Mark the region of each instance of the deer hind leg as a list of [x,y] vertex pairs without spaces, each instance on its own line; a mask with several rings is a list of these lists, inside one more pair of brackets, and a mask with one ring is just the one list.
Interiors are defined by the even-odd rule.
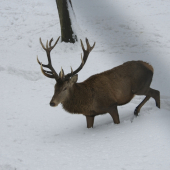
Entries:
[[109,109],[109,113],[111,116],[115,124],[119,124],[120,123],[119,116],[117,108],[117,106],[114,106]]
[[151,97],[155,99],[156,105],[159,109],[160,107],[160,92],[158,90],[152,89],[150,88]]
[[140,111],[140,110],[142,107],[150,98],[151,97],[155,99],[156,105],[159,109],[160,107],[160,92],[157,90],[152,89],[150,88],[146,96],[142,102],[137,106],[134,112],[135,115],[138,116],[138,114]]
[[94,121],[94,117],[96,116],[86,116],[87,126],[87,128],[93,128]]
[[150,96],[146,96],[142,102],[137,106],[134,112],[134,115],[138,116],[138,112],[139,113],[141,108],[150,98]]

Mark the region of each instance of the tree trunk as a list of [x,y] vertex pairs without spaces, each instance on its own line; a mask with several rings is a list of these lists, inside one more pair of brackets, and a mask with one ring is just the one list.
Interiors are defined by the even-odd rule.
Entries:
[[[71,0],[56,0],[58,11],[59,16],[60,20],[61,34],[61,41],[75,43],[76,40],[77,42],[77,37],[73,31],[72,27],[71,18],[70,20],[70,15],[68,7],[69,4],[71,6],[70,10],[73,10],[73,9],[72,5]],[[75,13],[73,11],[71,12]]]

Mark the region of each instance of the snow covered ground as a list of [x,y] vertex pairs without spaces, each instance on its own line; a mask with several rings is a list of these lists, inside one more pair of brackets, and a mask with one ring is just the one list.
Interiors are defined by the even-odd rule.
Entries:
[[[83,81],[91,75],[111,68],[130,60],[143,60],[153,65],[154,69],[154,77],[151,87],[161,91],[161,110],[156,107],[153,99],[149,100],[142,109],[139,116],[131,123],[131,119],[135,108],[142,100],[144,96],[135,97],[129,104],[119,107],[120,121],[122,122],[118,125],[113,124],[110,115],[99,116],[95,118],[94,129],[87,129],[85,117],[81,115],[71,115],[64,111],[61,106],[54,108],[50,107],[49,103],[52,96],[55,81],[44,77],[41,72],[36,60],[36,55],[39,55],[39,60],[45,63],[47,62],[46,55],[39,43],[39,36],[44,43],[53,37],[55,41],[60,35],[60,27],[56,4],[54,0],[1,0],[0,7],[0,110],[0,170],[96,170],[170,170],[170,92],[169,87],[170,67],[170,1],[160,0],[113,0],[72,0],[73,5],[78,25],[75,27],[79,38],[84,40],[87,36],[91,44],[95,41],[96,45],[93,51],[92,51],[86,64],[79,74],[79,82]],[[80,56],[81,52],[80,42],[75,44],[63,43],[59,43],[52,52],[52,57],[53,65],[58,73],[62,65],[66,74],[70,71],[70,64],[75,70],[81,62]]]

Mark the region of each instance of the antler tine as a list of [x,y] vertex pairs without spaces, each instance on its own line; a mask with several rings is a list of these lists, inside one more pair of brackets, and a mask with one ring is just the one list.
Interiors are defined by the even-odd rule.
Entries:
[[85,50],[82,40],[80,39],[82,49],[84,54],[83,53],[83,58],[81,53],[81,59],[82,61],[79,67],[74,71],[73,72],[71,67],[71,73],[68,74],[64,77],[67,78],[68,78],[76,74],[82,69],[86,62],[89,54],[91,52],[95,45],[95,41],[94,43],[92,47],[91,47],[87,38],[86,37],[87,50]]
[[59,76],[62,80],[65,76],[64,71],[61,66],[61,70],[59,74]]
[[40,43],[43,49],[46,50],[46,48],[45,48],[43,43],[42,42],[40,37],[39,41],[40,39]]
[[60,38],[60,35],[53,46],[51,46],[51,44],[53,40],[53,39],[52,37],[50,41],[48,45],[48,39],[46,43],[46,49],[43,43],[42,42],[41,37],[40,39],[40,43],[42,47],[46,52],[47,50],[50,51],[55,47],[58,42]]
[[[42,64],[43,67],[49,68],[49,65]],[[37,56],[37,61],[39,64],[40,66],[41,64],[41,63],[38,58],[38,54]]]
[[95,41],[94,43],[92,47],[91,47],[87,38],[86,37],[87,50],[90,51],[94,48],[95,44]]
[[[41,63],[40,62],[38,59],[38,55],[37,57],[37,61],[41,66],[41,70],[44,75],[50,78],[55,78],[56,80],[56,82],[59,78],[58,74],[56,72],[53,67],[51,62],[51,58],[50,53],[53,48],[54,48],[58,41],[60,37],[58,37],[58,38],[54,45],[52,47],[51,44],[53,40],[53,38],[51,39],[49,43],[48,44],[48,39],[46,43],[46,49],[43,43],[42,42],[41,37],[40,39],[40,43],[42,47],[46,52],[47,54],[48,63],[49,64],[45,65]],[[52,71],[47,71],[42,68],[43,67],[45,67],[51,70]]]
[[64,76],[64,72],[61,66],[61,78],[65,77]]
[[80,39],[82,49],[83,49],[84,52],[85,50],[82,40]]
[[41,66],[42,62],[41,64],[38,58],[38,54],[37,56],[37,61]]
[[[47,77],[51,78],[55,78],[54,74],[51,72],[47,71],[43,69],[42,62],[41,65],[41,70],[43,74]],[[46,74],[49,73],[51,74]]]
[[50,48],[51,46],[51,44],[53,40],[53,39],[52,37],[49,43]]
[[90,45],[88,39],[86,38],[87,50],[90,51]]
[[82,57],[82,52],[81,54],[82,66],[84,66],[84,61]]
[[95,41],[94,43],[92,47],[91,47],[87,38],[86,39],[87,50],[85,50],[84,46],[81,39],[80,38],[82,49],[84,54],[83,58],[82,62],[83,60],[82,64],[84,64],[82,66],[85,64],[89,54],[91,52],[95,45]]
[[90,51],[92,51],[95,46],[95,42],[96,43],[95,41],[92,47],[90,47]]
[[46,45],[46,49],[48,49],[48,41],[47,39]]
[[[48,65],[45,65],[41,63],[38,58],[38,55],[37,55],[37,61],[40,64],[40,66],[46,67],[49,68],[49,66]],[[46,70],[44,70],[43,68],[41,68],[42,73],[43,72],[43,75],[44,73],[50,73],[50,74],[53,74],[51,71],[46,71]],[[42,70],[43,70],[43,71]],[[47,76],[48,77],[48,76]],[[54,77],[53,77],[54,78]]]
[[61,72],[60,77],[63,78],[63,70],[61,66],[61,69],[60,74]]
[[[56,45],[58,42],[60,38],[60,36],[59,36],[54,45],[53,44],[52,48],[50,43],[50,47],[53,49]],[[53,41],[53,40],[52,39],[52,41]]]
[[71,74],[73,74],[73,70],[71,66],[70,65],[71,69]]

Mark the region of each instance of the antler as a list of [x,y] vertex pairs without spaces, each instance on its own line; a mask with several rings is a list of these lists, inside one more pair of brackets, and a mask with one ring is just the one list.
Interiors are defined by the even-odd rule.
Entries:
[[81,39],[80,38],[81,44],[81,45],[83,52],[83,57],[82,59],[82,55],[81,53],[81,58],[82,62],[80,66],[74,71],[73,70],[71,66],[71,73],[67,74],[65,77],[65,78],[69,78],[74,75],[76,74],[82,69],[86,62],[89,54],[91,52],[95,45],[95,41],[94,43],[92,47],[91,47],[87,38],[86,37],[87,50],[85,50],[84,46]]
[[[59,78],[59,77],[58,75],[52,66],[50,53],[51,51],[56,45],[60,37],[60,35],[57,40],[53,46],[51,46],[51,44],[53,40],[53,37],[49,42],[48,44],[48,39],[46,43],[46,49],[45,47],[41,40],[41,37],[40,39],[40,43],[43,49],[46,51],[48,60],[48,64],[46,65],[42,64],[38,59],[38,55],[37,57],[37,61],[41,66],[41,70],[43,74],[47,77],[51,78],[55,78],[56,82]],[[47,71],[42,68],[45,67],[51,70],[52,71]]]

